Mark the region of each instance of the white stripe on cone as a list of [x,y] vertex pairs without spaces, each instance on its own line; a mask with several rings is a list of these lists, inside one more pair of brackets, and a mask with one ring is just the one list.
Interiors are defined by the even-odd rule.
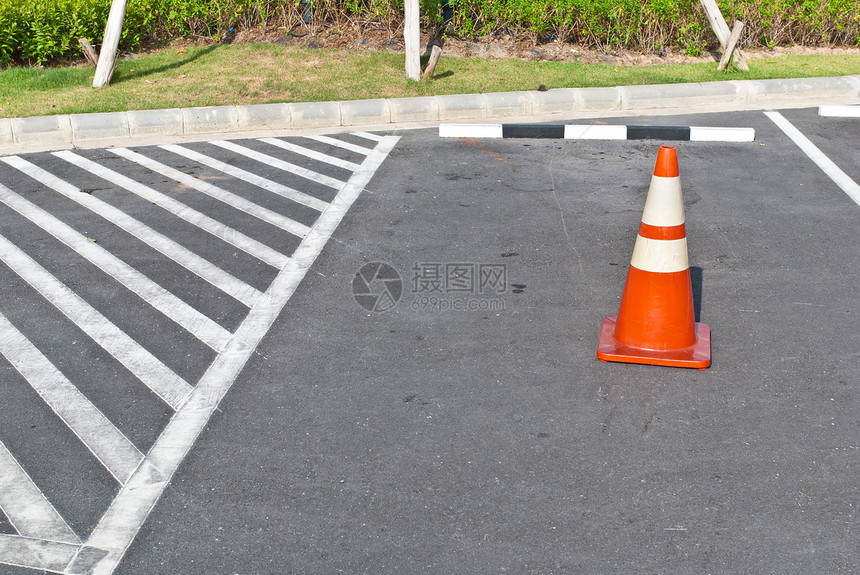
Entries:
[[652,178],[641,221],[646,224],[654,226],[675,226],[685,223],[682,195],[679,177],[670,177],[652,176]]
[[650,239],[637,235],[631,260],[631,265],[642,271],[660,273],[668,273],[684,271],[689,268],[686,238],[674,240],[658,240]]

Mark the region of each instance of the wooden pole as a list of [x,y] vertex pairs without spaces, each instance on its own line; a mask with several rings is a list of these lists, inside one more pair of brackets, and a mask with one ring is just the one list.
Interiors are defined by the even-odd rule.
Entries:
[[744,24],[739,21],[735,21],[733,28],[723,55],[718,66],[718,70],[722,71],[727,67],[731,59],[733,52],[735,52],[735,47],[740,37]]
[[102,45],[100,50],[98,63],[95,74],[93,84],[93,88],[100,88],[108,85],[112,76],[115,65],[118,46],[122,30],[122,27],[127,5],[127,0],[113,0],[106,25],[105,33]]
[[405,18],[404,35],[406,59],[405,65],[407,78],[414,81],[420,81],[420,41],[419,18],[419,0],[405,0]]
[[430,57],[427,65],[422,75],[422,79],[432,78],[434,72],[440,56],[442,52],[442,48],[435,44],[432,47]]
[[[699,0],[705,10],[712,28],[718,39],[721,46],[725,49],[729,41],[731,34],[728,26],[723,17],[715,0]],[[733,50],[737,67],[744,71],[750,71],[745,58],[739,49],[736,48]]]
[[97,67],[98,61],[98,55],[90,43],[87,38],[80,38],[79,42],[82,48],[83,53],[88,61],[94,68]]

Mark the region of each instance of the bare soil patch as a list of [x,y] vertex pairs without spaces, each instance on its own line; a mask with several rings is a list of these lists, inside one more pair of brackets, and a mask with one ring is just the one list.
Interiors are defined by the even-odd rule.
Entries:
[[[445,39],[443,55],[459,57],[504,58],[516,58],[535,61],[557,61],[620,66],[647,66],[719,61],[721,54],[716,45],[700,56],[690,56],[671,48],[652,53],[639,52],[623,49],[602,50],[580,45],[557,41],[542,43],[502,35],[487,38],[465,39],[450,37]],[[263,43],[346,50],[383,50],[397,52],[404,52],[402,29],[367,28],[356,27],[345,28],[294,29],[291,33],[284,29],[255,29],[239,31],[229,39],[230,43]],[[815,54],[860,54],[860,47],[818,46],[805,46],[793,45],[768,48],[742,48],[747,59],[770,58],[782,55]],[[173,42],[171,46],[190,45],[210,45],[219,39],[199,38],[195,40],[181,40]],[[422,42],[425,47],[430,40],[432,30],[422,30]]]

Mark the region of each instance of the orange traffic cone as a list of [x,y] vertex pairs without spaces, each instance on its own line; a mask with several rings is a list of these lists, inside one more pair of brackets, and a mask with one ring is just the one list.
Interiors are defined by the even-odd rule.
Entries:
[[662,146],[659,151],[630,265],[618,315],[606,317],[603,322],[597,353],[599,360],[705,369],[710,365],[710,330],[707,325],[695,322],[691,280],[688,260],[682,196],[676,150],[670,146]]

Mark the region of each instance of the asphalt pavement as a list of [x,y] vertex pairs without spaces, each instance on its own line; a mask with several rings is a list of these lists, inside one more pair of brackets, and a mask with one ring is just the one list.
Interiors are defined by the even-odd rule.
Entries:
[[[858,209],[849,182],[860,183],[860,119],[819,116],[815,107],[780,112],[820,153],[813,158],[763,111],[635,118],[635,124],[755,128],[753,142],[703,142],[440,138],[437,129],[394,130],[316,138],[280,137],[281,146],[259,139],[132,148],[25,154],[0,164],[2,256],[2,315],[112,421],[144,459],[126,475],[69,429],[7,355],[3,367],[0,440],[52,505],[78,543],[27,548],[57,552],[56,572],[138,574],[435,573],[858,573],[860,406]],[[711,326],[712,366],[704,371],[601,362],[594,355],[602,319],[617,310],[657,151],[663,143],[678,147],[697,320]],[[27,261],[34,261],[154,357],[139,370],[102,346],[68,303],[50,301],[53,285]],[[191,254],[179,264],[173,244],[160,251],[106,215],[91,217],[95,198],[216,266],[208,271]],[[0,513],[0,574],[17,575],[39,572],[9,559],[22,525]],[[166,369],[188,385],[187,403],[169,389],[143,386],[148,367]],[[140,304],[147,277],[181,301]],[[64,180],[72,190],[63,196],[47,184],[63,187],[26,164]],[[87,253],[86,242],[116,255],[120,263]],[[630,118],[604,117],[580,123],[631,124]],[[820,165],[822,155],[843,173],[840,181]],[[242,282],[227,295],[219,272]],[[181,316],[183,301],[205,317]],[[230,229],[206,226],[202,213]],[[105,522],[131,508],[126,521]],[[123,262],[145,276],[134,280]]]

